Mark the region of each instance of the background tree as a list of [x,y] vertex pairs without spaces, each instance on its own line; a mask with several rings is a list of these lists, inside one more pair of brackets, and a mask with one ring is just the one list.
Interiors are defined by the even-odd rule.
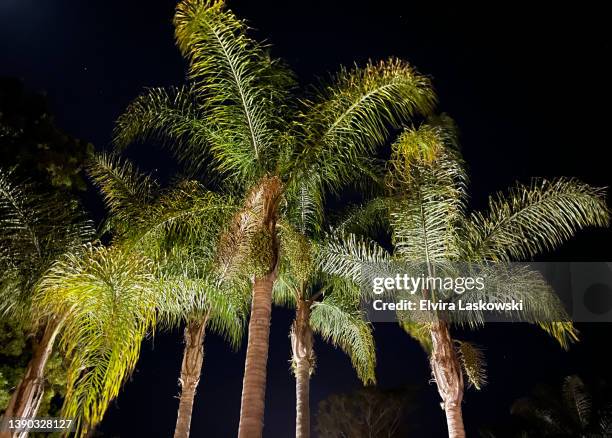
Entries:
[[[27,366],[32,356],[33,349],[35,345],[32,338],[19,321],[4,317],[0,324],[0,414],[1,416],[8,405],[13,389],[17,387],[25,372]],[[51,354],[45,368],[44,393],[38,411],[37,416],[57,416],[61,410],[61,406],[66,390],[66,376],[67,370],[62,356],[56,348]]]
[[[443,272],[447,261],[478,263],[487,280],[484,290],[467,291],[459,297],[466,302],[523,300],[524,309],[517,314],[520,320],[537,323],[565,348],[578,337],[560,301],[540,274],[534,271],[503,265],[507,261],[528,259],[544,251],[554,249],[582,228],[608,225],[609,217],[603,190],[591,187],[576,180],[563,178],[551,181],[535,180],[529,186],[517,185],[506,196],[499,194],[491,198],[488,213],[467,212],[467,178],[457,145],[455,127],[448,118],[440,118],[414,129],[407,129],[393,146],[388,175],[389,196],[374,201],[347,220],[346,227],[364,228],[378,219],[380,212],[386,212],[393,244],[393,257],[373,242],[348,234],[343,241],[332,242],[323,263],[324,271],[359,280],[363,263],[379,262],[376,269],[393,271],[388,264],[392,258],[404,262],[399,268],[411,270],[411,263],[421,267],[410,273],[417,276]],[[453,341],[450,332],[450,324],[473,328],[483,325],[485,318],[482,312],[417,312],[399,312],[398,317],[405,330],[429,352],[432,372],[442,399],[450,436],[455,437],[465,436],[461,410],[464,388],[464,377],[477,388],[483,385],[482,354],[470,343]],[[457,294],[446,295],[440,290],[423,290],[407,299],[457,300]],[[492,265],[486,262],[502,262]]]
[[406,414],[410,411],[409,405],[412,400],[411,393],[405,390],[383,390],[373,387],[368,387],[346,394],[333,394],[320,402],[317,413],[316,430],[319,437],[324,438],[347,438],[360,437],[383,438],[397,438],[407,436]]
[[[208,169],[207,178],[215,178],[227,187],[237,188],[243,199],[243,209],[236,216],[219,249],[225,277],[250,267],[253,280],[252,301],[239,430],[239,436],[257,437],[262,435],[272,291],[277,277],[279,257],[278,223],[283,196],[299,182],[327,191],[336,189],[352,181],[356,174],[371,173],[371,166],[364,168],[364,159],[385,141],[390,129],[399,127],[412,117],[432,110],[436,99],[427,80],[405,62],[396,59],[343,71],[312,100],[297,101],[292,95],[292,77],[280,63],[270,57],[267,48],[247,36],[247,26],[217,0],[184,0],[178,4],[174,20],[177,45],[188,61],[192,87],[171,90],[153,89],[138,98],[118,121],[117,144],[124,145],[146,137],[162,137],[183,163],[187,163],[193,170]],[[257,255],[255,264],[245,262],[253,254]]]
[[[27,91],[23,83],[16,78],[0,77],[0,163],[7,169],[15,166],[13,172],[17,180],[28,181],[49,192],[80,192],[86,188],[82,170],[93,151],[93,146],[87,142],[71,137],[56,126],[45,94]],[[36,343],[35,337],[29,336],[30,332],[17,321],[4,319],[0,326],[0,344],[6,346],[0,350],[0,414],[6,409],[12,389],[18,385],[33,354]],[[47,363],[45,377],[45,390],[38,412],[39,416],[56,415],[61,407],[61,399],[65,392],[65,365],[58,351],[53,351]]]
[[53,187],[78,191],[85,190],[86,186],[82,170],[86,162],[93,154],[93,145],[83,140],[76,139],[64,132],[56,126],[46,96],[42,93],[34,93],[26,90],[24,84],[16,78],[0,78],[0,162],[3,167],[8,168],[17,165],[20,178],[27,178],[45,187]]
[[481,437],[558,437],[607,436],[612,434],[612,397],[609,384],[602,381],[587,386],[578,375],[572,375],[564,378],[560,387],[543,384],[537,385],[528,396],[520,398],[514,401],[510,410],[511,416],[509,423],[481,430]]
[[17,182],[11,172],[0,170],[0,314],[14,322],[33,336],[34,344],[33,354],[18,385],[14,390],[5,412],[5,417],[35,417],[44,393],[44,374],[45,366],[52,352],[54,341],[64,321],[62,315],[49,315],[43,319],[33,308],[33,293],[35,286],[47,269],[62,255],[79,247],[92,238],[93,232],[90,222],[84,218],[77,202],[57,193],[41,193],[31,185]]

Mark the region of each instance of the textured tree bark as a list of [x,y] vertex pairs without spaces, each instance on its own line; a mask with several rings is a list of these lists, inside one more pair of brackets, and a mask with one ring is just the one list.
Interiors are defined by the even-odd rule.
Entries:
[[432,348],[432,352],[430,360],[433,375],[435,379],[439,393],[442,399],[442,406],[445,412],[447,421],[448,433],[450,438],[465,438],[465,431],[462,416],[462,410],[461,405],[463,397],[464,385],[463,376],[461,368],[447,324],[442,321],[437,321],[431,326]]
[[194,399],[196,391],[200,378],[204,356],[203,342],[204,342],[207,317],[197,321],[190,321],[185,328],[184,333],[184,339],[185,345],[180,377],[179,381],[181,390],[177,420],[175,429],[174,438],[187,438],[189,437]]
[[253,283],[252,302],[248,333],[248,340],[241,403],[241,410],[238,434],[238,438],[261,438],[263,432],[268,351],[273,287],[277,277],[278,259],[279,254],[276,225],[279,201],[283,190],[283,185],[279,178],[265,176],[259,183],[256,190],[252,191],[248,203],[254,207],[261,205],[261,227],[267,230],[272,238],[271,246],[267,250],[271,251],[271,261],[268,272],[262,276],[255,276]]
[[[53,346],[63,320],[64,319],[52,319],[46,325],[41,338],[37,345],[35,346],[33,355],[28,364],[23,378],[13,393],[4,415],[5,420],[12,417],[29,418],[35,418],[44,392],[44,370],[47,362],[52,352]],[[6,438],[10,437],[23,438],[28,436],[28,432],[13,433],[5,432],[0,432],[0,438]]]
[[239,438],[258,438],[262,437],[265,400],[267,365],[271,312],[272,290],[276,275],[275,271],[254,280],[251,313],[249,325],[249,333],[243,383],[239,429],[238,434]]
[[295,319],[292,326],[291,333],[292,359],[296,381],[296,438],[310,438],[309,383],[311,374],[314,367],[314,354],[313,345],[314,339],[312,330],[309,323],[311,302],[299,300]]

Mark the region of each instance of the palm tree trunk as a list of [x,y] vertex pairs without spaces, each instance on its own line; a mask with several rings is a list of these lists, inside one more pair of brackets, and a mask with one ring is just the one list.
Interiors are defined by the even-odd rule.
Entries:
[[241,410],[238,434],[238,438],[261,438],[263,430],[266,384],[267,365],[273,288],[277,277],[279,250],[279,246],[276,225],[279,201],[283,190],[283,185],[279,178],[275,177],[264,177],[251,192],[247,205],[261,206],[261,227],[268,232],[272,240],[269,247],[260,250],[270,251],[270,265],[267,273],[261,276],[255,276],[253,283],[252,302],[248,333],[248,340],[241,403]]
[[189,438],[190,426],[192,415],[193,404],[196,391],[200,378],[204,356],[204,351],[203,344],[205,336],[205,329],[207,321],[207,316],[201,320],[190,321],[185,328],[184,333],[184,340],[185,344],[180,379],[181,392],[177,420],[175,429],[174,438]]
[[295,376],[296,374],[296,438],[310,438],[310,420],[309,397],[310,363],[309,365],[306,361],[299,361],[296,365]]
[[432,352],[430,360],[433,375],[435,379],[439,393],[442,399],[442,406],[445,411],[447,421],[448,433],[450,438],[465,438],[465,431],[463,422],[461,405],[463,397],[464,385],[462,372],[448,327],[446,323],[442,321],[433,323],[430,331],[432,339]]
[[277,272],[273,271],[261,277],[254,278],[252,304],[249,326],[247,351],[241,403],[241,408],[238,438],[258,438],[262,437],[265,399],[267,365],[271,314],[272,290]]
[[[7,420],[12,417],[23,418],[35,418],[42,399],[44,391],[44,370],[47,362],[52,352],[54,342],[61,326],[63,319],[54,318],[47,323],[44,329],[42,337],[35,347],[32,357],[27,366],[23,377],[16,389],[13,393],[3,417]],[[12,434],[8,432],[0,432],[0,438],[16,437],[23,438],[28,436],[28,432],[23,432]]]
[[292,359],[296,381],[296,438],[310,438],[310,433],[309,384],[311,372],[314,366],[313,334],[309,323],[310,313],[310,301],[299,300],[297,308],[296,317],[292,325],[291,334]]

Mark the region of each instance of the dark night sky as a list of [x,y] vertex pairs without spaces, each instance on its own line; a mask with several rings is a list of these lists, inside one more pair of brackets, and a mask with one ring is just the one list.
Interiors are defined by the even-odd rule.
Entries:
[[[460,1],[451,6],[431,1],[311,2],[229,1],[230,7],[252,24],[257,36],[273,43],[273,54],[287,60],[305,84],[336,70],[338,65],[395,55],[407,59],[432,78],[440,97],[440,108],[455,118],[461,130],[463,150],[471,172],[473,206],[482,206],[489,192],[505,188],[515,180],[525,181],[531,176],[576,176],[592,184],[609,185],[612,180],[607,157],[611,68],[605,63],[611,52],[607,14],[583,1],[577,6],[535,6],[495,2],[495,8],[470,6]],[[93,142],[99,149],[108,147],[113,121],[144,86],[169,85],[183,82],[185,65],[174,46],[171,22],[175,1],[0,0],[0,75],[22,77],[29,88],[47,91],[58,125],[74,136]],[[537,382],[555,382],[569,373],[606,376],[608,366],[599,362],[599,342],[610,343],[611,325],[582,325],[583,342],[568,353],[561,352],[552,341],[533,327],[507,324],[489,327],[472,338],[487,347],[491,383],[482,393],[468,392],[464,408],[469,437],[483,424],[503,419],[513,399],[526,393]],[[143,358],[130,382],[110,411],[101,429],[109,436],[170,436],[174,426],[178,372],[182,356],[179,334],[160,334],[143,348]],[[236,434],[245,349],[233,354],[219,339],[211,335],[206,339],[206,358],[192,424],[192,436],[226,437]],[[394,325],[376,325],[380,385],[388,387],[414,383],[422,386],[419,413],[411,421],[428,432],[416,436],[444,436],[445,426],[434,386],[426,384],[430,376],[424,353]],[[294,429],[294,385],[289,370],[289,312],[276,309],[273,315],[265,437],[290,437]],[[312,380],[312,410],[325,395],[359,386],[346,357],[318,341],[318,369]],[[611,232],[585,232],[558,252],[542,259],[610,260]],[[165,155],[151,144],[130,152],[141,165],[154,169],[161,166]]]

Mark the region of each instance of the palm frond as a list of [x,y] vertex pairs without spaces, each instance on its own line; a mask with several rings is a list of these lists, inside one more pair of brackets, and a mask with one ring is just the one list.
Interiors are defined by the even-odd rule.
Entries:
[[580,425],[584,428],[589,425],[591,418],[591,414],[592,402],[591,397],[580,377],[574,375],[565,377],[562,389],[565,403],[569,406],[571,410],[576,416]]
[[342,214],[338,222],[335,226],[336,232],[351,233],[355,233],[363,235],[372,235],[379,231],[387,231],[390,229],[389,222],[389,215],[395,206],[398,200],[392,197],[386,197],[380,196],[372,199],[360,205],[350,207],[347,211]]
[[529,186],[519,185],[511,189],[507,197],[498,194],[490,199],[488,213],[475,212],[470,217],[466,230],[466,239],[463,248],[464,256],[467,260],[474,258],[503,261],[529,259],[539,253],[553,250],[574,235],[579,230],[587,227],[604,226],[609,225],[609,210],[606,204],[604,189],[590,186],[574,179],[561,178],[550,181],[544,180],[534,180]]
[[375,383],[375,369],[376,363],[375,348],[371,325],[365,321],[365,315],[359,310],[358,304],[342,301],[332,294],[321,301],[313,304],[310,319],[312,330],[321,335],[323,339],[342,349],[348,355],[357,374],[364,384]]
[[[450,301],[478,302],[480,300],[490,303],[502,303],[513,302],[522,303],[522,310],[502,312],[502,316],[511,320],[524,321],[537,324],[558,342],[562,348],[567,349],[571,343],[578,340],[577,332],[559,297],[540,272],[526,265],[506,265],[497,263],[490,265],[483,265],[474,271],[474,276],[479,276],[484,278],[485,287],[481,289],[474,288],[459,295],[454,293],[450,294]],[[484,312],[477,310],[467,312],[450,312],[449,317],[452,322],[460,326],[474,328],[483,324],[486,320]]]
[[425,124],[418,128],[405,130],[398,140],[392,147],[392,157],[390,161],[389,185],[399,194],[401,200],[391,212],[390,221],[395,252],[405,260],[416,261],[457,260],[459,256],[455,229],[464,216],[467,178],[462,161],[457,150],[452,147],[454,140],[449,132],[439,127]]
[[194,181],[187,180],[179,182],[161,193],[155,202],[142,208],[136,213],[140,215],[125,223],[116,243],[140,249],[155,259],[162,257],[175,246],[195,246],[210,256],[214,253],[222,229],[238,208],[233,198],[212,192],[203,187],[201,183]]
[[32,289],[42,274],[59,256],[93,239],[94,229],[91,222],[85,216],[77,202],[59,193],[48,193],[41,191],[34,185],[17,181],[12,171],[0,170],[0,314],[7,315],[9,311],[13,317],[23,321],[30,317],[29,305],[32,295]]
[[[176,327],[189,318],[207,317],[207,329],[224,337],[233,348],[238,348],[243,337],[249,300],[249,287],[238,288],[235,284],[231,287],[220,282],[209,265],[209,268],[193,267],[202,271],[200,276],[196,276],[191,272],[163,272],[156,281],[155,288],[157,295],[159,314],[159,323],[167,327]],[[197,264],[197,260],[190,263]]]
[[339,233],[335,234],[332,233],[322,242],[317,247],[317,258],[320,270],[329,275],[340,276],[359,284],[362,280],[362,271],[365,265],[375,265],[377,269],[381,269],[390,262],[390,255],[380,246],[375,242],[363,237],[352,234]]
[[482,349],[471,343],[464,341],[456,341],[457,355],[460,361],[464,373],[467,378],[468,384],[478,390],[480,390],[487,382],[486,364]]
[[273,303],[279,306],[289,308],[296,308],[299,292],[293,278],[289,275],[284,275],[282,265],[277,279],[274,284],[272,295]]
[[223,0],[183,0],[177,6],[174,22],[177,45],[189,62],[189,75],[199,92],[206,100],[210,111],[206,119],[214,132],[210,147],[210,151],[218,171],[251,180],[271,166],[270,158],[276,156],[280,138],[275,127],[282,126],[282,118],[278,107],[286,105],[286,92],[279,87],[281,70],[270,58],[262,46],[247,36],[247,25],[226,8]]
[[292,180],[289,185],[285,190],[284,195],[285,202],[283,215],[292,226],[302,234],[307,235],[317,235],[322,229],[324,204],[320,176],[315,174],[306,175],[298,180]]
[[425,352],[429,355],[432,350],[432,341],[430,332],[428,324],[420,323],[412,321],[408,319],[404,319],[400,318],[399,323],[402,328],[408,335],[419,343]]
[[359,170],[368,169],[367,164],[376,148],[384,144],[391,130],[399,128],[416,116],[430,113],[437,101],[428,78],[421,75],[410,65],[398,59],[390,59],[377,63],[370,62],[364,68],[342,69],[334,79],[333,83],[320,91],[311,108],[304,117],[305,128],[309,142],[296,161],[295,171],[301,174],[318,173],[327,188],[336,189],[353,181]]
[[102,153],[95,156],[88,168],[88,174],[99,189],[104,199],[106,205],[112,214],[115,221],[126,223],[132,223],[139,220],[146,215],[145,211],[158,194],[159,186],[154,178],[141,172],[129,161],[121,158],[115,154]]
[[114,128],[114,144],[121,149],[137,141],[156,140],[173,152],[178,159],[191,170],[201,170],[207,164],[207,157],[204,152],[211,143],[211,128],[206,120],[206,110],[198,99],[198,94],[193,85],[179,87],[165,88],[148,88],[143,93],[130,103],[124,112],[118,119]]
[[69,360],[67,391],[63,407],[63,416],[76,418],[77,436],[84,436],[89,428],[100,422],[111,400],[117,396],[121,386],[133,370],[139,355],[142,340],[155,321],[155,299],[152,287],[153,275],[151,262],[135,252],[127,252],[117,248],[98,247],[89,245],[82,252],[70,254],[54,264],[38,284],[35,303],[40,315],[63,315],[65,320],[60,337],[60,344]]

